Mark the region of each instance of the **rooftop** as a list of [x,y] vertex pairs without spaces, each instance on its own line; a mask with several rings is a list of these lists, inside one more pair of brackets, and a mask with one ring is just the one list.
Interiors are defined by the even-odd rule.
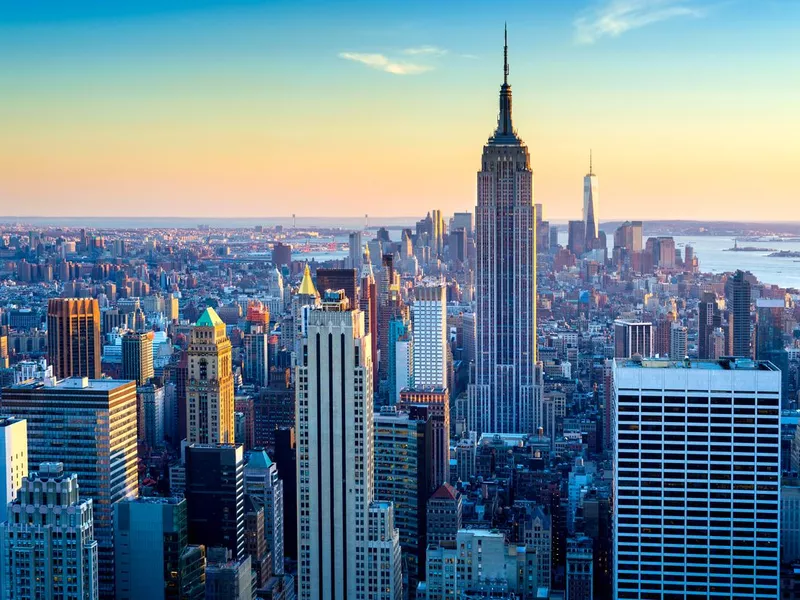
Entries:
[[224,323],[217,313],[212,307],[208,307],[198,319],[196,323],[197,326],[209,326],[213,327],[221,325],[224,325]]
[[680,361],[659,358],[637,359],[627,359],[617,360],[618,365],[627,368],[663,369],[680,369],[713,370],[717,371],[726,370],[767,371],[775,371],[779,370],[770,361],[756,361],[745,358],[724,357],[717,360],[693,360],[687,359]]
[[57,390],[80,389],[96,391],[112,391],[118,388],[135,382],[127,380],[109,379],[93,379],[78,377],[72,377],[60,380],[52,379],[47,379],[43,381],[37,380],[28,380],[21,383],[10,386],[10,389],[53,389]]

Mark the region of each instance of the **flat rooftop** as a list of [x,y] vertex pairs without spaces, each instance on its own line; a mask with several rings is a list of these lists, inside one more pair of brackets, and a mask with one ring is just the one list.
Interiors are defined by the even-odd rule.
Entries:
[[660,369],[685,369],[721,371],[726,370],[757,371],[778,371],[779,369],[769,361],[756,361],[744,358],[723,358],[716,360],[675,360],[655,358],[645,359],[617,359],[618,365],[627,368]]
[[59,380],[52,379],[40,380],[29,380],[10,386],[10,389],[39,389],[76,390],[80,389],[100,391],[110,391],[131,383],[131,380],[106,379],[92,379],[77,377],[72,377]]

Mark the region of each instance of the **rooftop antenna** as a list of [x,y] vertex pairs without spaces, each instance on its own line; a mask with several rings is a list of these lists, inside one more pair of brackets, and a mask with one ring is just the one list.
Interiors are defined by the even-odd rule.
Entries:
[[590,148],[590,162],[589,175],[593,175],[592,156],[592,151]]
[[507,32],[507,21],[504,24],[504,84],[507,84],[509,71],[508,58]]

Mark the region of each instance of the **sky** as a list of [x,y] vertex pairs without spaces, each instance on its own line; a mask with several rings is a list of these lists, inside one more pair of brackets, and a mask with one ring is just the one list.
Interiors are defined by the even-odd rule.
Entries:
[[496,125],[498,93],[502,79],[503,23],[508,22],[510,77],[514,99],[514,125],[530,149],[536,201],[550,220],[579,218],[590,149],[600,188],[600,220],[676,218],[755,221],[800,219],[798,164],[800,157],[800,1],[787,0],[511,0],[505,2],[344,0],[336,1],[91,0],[0,0],[0,215],[250,217],[289,216],[421,216],[435,207],[448,213],[474,209],[481,149]]

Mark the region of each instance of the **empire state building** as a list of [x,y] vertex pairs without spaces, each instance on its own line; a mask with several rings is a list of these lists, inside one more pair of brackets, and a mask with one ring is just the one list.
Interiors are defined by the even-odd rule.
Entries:
[[504,81],[500,89],[498,127],[484,146],[480,170],[477,175],[476,237],[477,251],[476,278],[477,314],[476,363],[475,383],[469,389],[469,427],[483,433],[527,433],[535,431],[537,396],[541,392],[537,385],[536,280],[536,221],[533,200],[533,179],[528,148],[518,135],[512,125],[512,93],[508,80],[509,70],[506,32],[504,51]]

